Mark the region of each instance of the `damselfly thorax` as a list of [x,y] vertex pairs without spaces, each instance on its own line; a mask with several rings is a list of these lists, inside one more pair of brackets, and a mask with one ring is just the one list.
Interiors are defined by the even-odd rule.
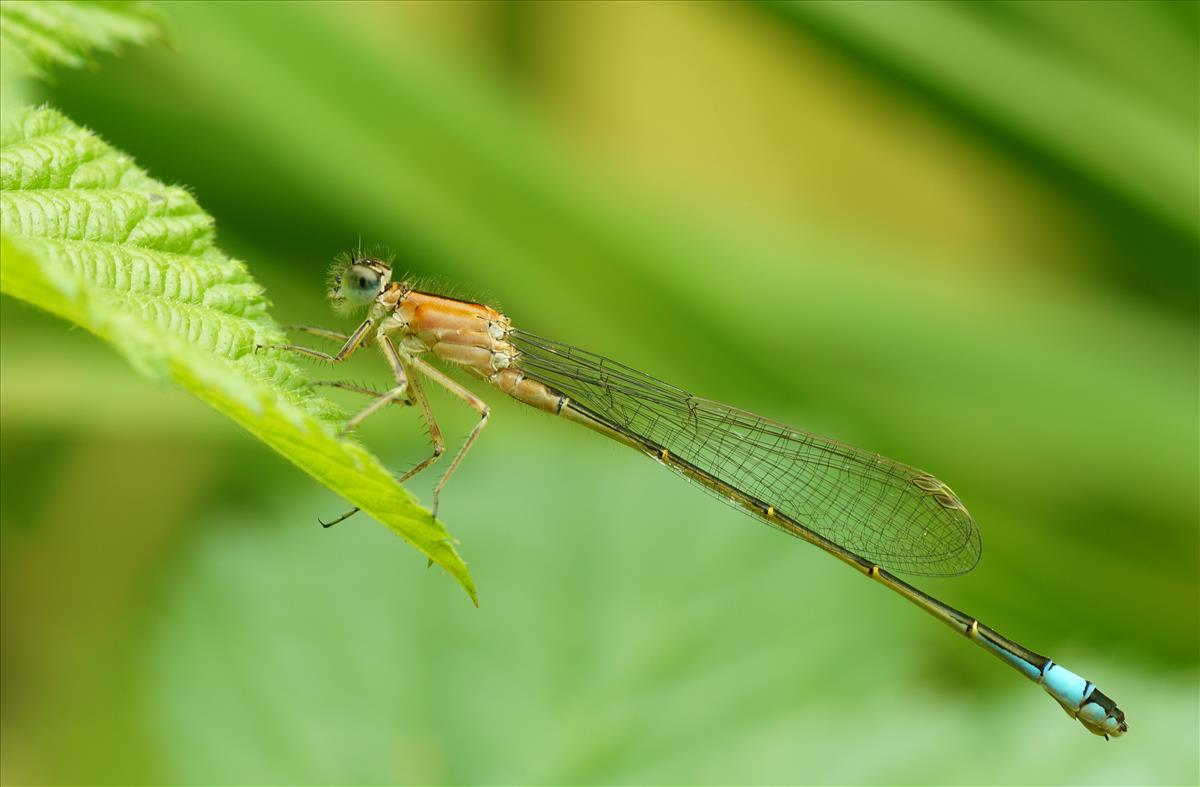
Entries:
[[415,290],[402,283],[393,283],[379,298],[376,306],[378,325],[375,332],[393,338],[402,356],[413,357],[427,354],[462,368],[522,402],[553,413],[560,413],[566,397],[542,383],[527,377],[517,364],[521,352],[508,340],[512,332],[511,319],[488,306]]

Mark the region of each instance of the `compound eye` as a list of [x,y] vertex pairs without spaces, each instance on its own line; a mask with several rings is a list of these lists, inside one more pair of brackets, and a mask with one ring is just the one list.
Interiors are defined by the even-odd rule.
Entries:
[[369,267],[358,265],[354,265],[342,277],[341,283],[346,296],[354,300],[363,301],[368,301],[376,297],[379,293],[380,277],[378,273]]

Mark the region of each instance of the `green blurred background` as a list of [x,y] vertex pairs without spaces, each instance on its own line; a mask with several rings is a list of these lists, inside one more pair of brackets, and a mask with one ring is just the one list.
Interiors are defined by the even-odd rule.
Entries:
[[[233,783],[1197,783],[1198,701],[1198,15],[1195,3],[676,4],[165,4],[172,41],[58,75],[41,96],[137,158],[156,178],[188,186],[217,221],[219,242],[267,287],[277,320],[339,326],[322,299],[326,261],[362,240],[390,244],[401,268],[505,309],[519,326],[602,352],[692,390],[910,462],[944,477],[968,504],[984,531],[984,560],[971,575],[919,585],[1099,683],[1128,713],[1131,731],[1117,743],[1093,738],[1017,675],[901,601],[815,550],[756,524],[626,450],[489,393],[494,421],[442,497],[441,514],[470,563],[481,593],[481,608],[394,536],[363,518],[324,533],[315,522],[346,505],[194,399],[143,380],[94,338],[9,299],[2,309],[3,773],[5,783],[154,782]],[[405,469],[427,451],[418,413],[395,411],[365,426],[364,438],[391,467]],[[474,417],[455,400],[432,394],[448,439],[463,439]],[[348,376],[382,386],[384,364],[363,356]],[[435,473],[411,484],[428,500]]]

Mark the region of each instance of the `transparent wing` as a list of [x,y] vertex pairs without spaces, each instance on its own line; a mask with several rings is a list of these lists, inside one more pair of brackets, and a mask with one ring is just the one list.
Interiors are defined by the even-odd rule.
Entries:
[[740,409],[699,397],[593,353],[520,331],[513,331],[508,338],[521,353],[516,364],[531,376],[566,394],[570,399],[628,431],[654,443],[857,554],[890,569],[911,574],[947,577],[972,570],[981,555],[981,543],[976,523],[952,491],[935,477],[884,457],[784,425]]

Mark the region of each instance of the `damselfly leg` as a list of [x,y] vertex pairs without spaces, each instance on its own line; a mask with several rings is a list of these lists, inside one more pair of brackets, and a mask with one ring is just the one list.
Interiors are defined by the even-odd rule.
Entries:
[[346,337],[339,333],[309,326],[291,326],[292,329],[336,340],[344,340],[344,343],[337,353],[332,355],[322,351],[300,345],[289,344],[272,346],[271,349],[278,349],[304,355],[331,363],[341,363],[350,357],[361,344],[373,326],[375,321],[368,317],[350,336]]
[[[422,387],[412,372],[416,369],[478,412],[480,419],[433,490],[432,517],[437,515],[441,491],[488,421],[490,410],[484,402],[465,388],[423,360],[398,350],[386,333],[377,333],[375,340],[393,372],[397,385],[383,393],[344,381],[322,384],[373,396],[374,400],[346,422],[342,432],[354,431],[365,420],[387,406],[396,403],[418,405],[428,428],[433,448],[433,453],[402,474],[397,476],[397,483],[403,483],[436,462],[444,453],[446,442]],[[332,355],[298,345],[282,345],[277,348],[337,363],[345,360],[358,348],[370,327],[370,321],[366,321],[349,337],[337,332],[311,326],[289,326],[291,329],[345,343],[339,353]],[[361,509],[355,507],[328,523],[321,521],[322,527],[330,527],[345,520]]]
[[349,335],[339,332],[330,330],[316,326],[294,324],[282,326],[286,332],[291,332],[306,333],[328,339],[334,341],[344,343],[350,339]]
[[[441,491],[489,421],[490,409],[485,402],[448,376],[419,357],[413,356],[407,360],[414,367],[434,382],[440,385],[479,413],[480,418],[457,453],[442,477],[434,487],[432,513],[436,517]],[[432,412],[428,416],[432,429]]]
[[[360,385],[351,381],[313,381],[312,386],[336,388],[349,391],[374,398],[384,396],[387,392]],[[414,404],[413,402],[405,400],[400,400],[395,404],[408,405]]]

